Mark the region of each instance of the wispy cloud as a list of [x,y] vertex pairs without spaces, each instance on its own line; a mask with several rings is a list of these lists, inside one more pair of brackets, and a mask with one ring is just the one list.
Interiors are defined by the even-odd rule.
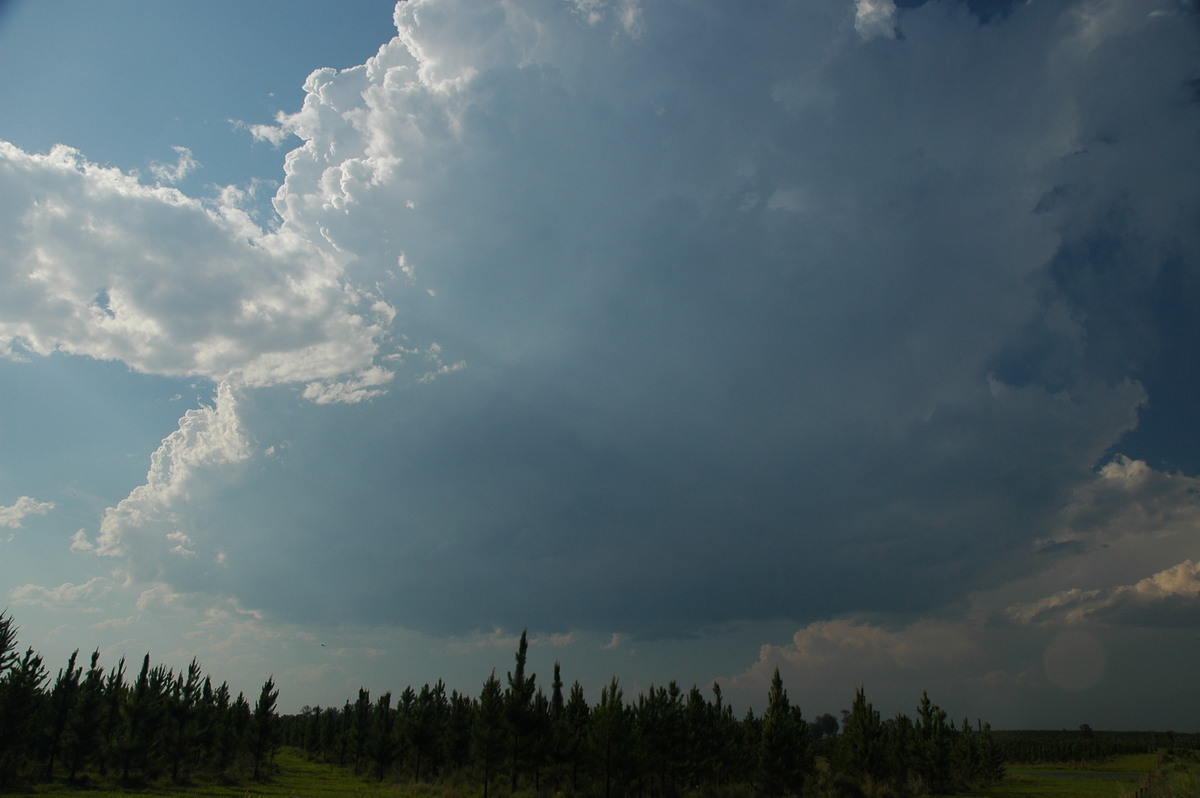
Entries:
[[82,610],[88,612],[98,612],[102,609],[90,604],[111,589],[111,581],[102,577],[96,577],[82,584],[64,583],[54,588],[47,588],[31,584],[15,587],[10,594],[10,598],[14,605],[32,605],[54,609],[66,608]]
[[201,166],[195,159],[190,149],[180,146],[176,146],[172,148],[177,153],[177,161],[173,164],[167,164],[160,162],[153,162],[150,167],[151,173],[160,183],[172,185],[181,181]]

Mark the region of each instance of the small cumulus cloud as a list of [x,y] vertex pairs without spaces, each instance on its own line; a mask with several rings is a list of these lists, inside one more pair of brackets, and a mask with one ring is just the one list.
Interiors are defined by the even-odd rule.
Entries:
[[279,124],[272,125],[259,123],[255,124],[250,124],[231,118],[228,122],[236,129],[242,129],[248,131],[255,141],[268,143],[276,148],[280,148],[288,138],[293,135],[290,129],[281,120]]
[[55,508],[54,503],[38,501],[28,496],[20,496],[12,506],[0,506],[0,527],[5,527],[11,529],[23,529],[23,519],[32,515],[45,515]]

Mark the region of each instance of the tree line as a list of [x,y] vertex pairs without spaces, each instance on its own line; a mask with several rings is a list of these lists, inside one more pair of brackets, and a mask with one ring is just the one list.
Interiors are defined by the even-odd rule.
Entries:
[[79,663],[77,649],[52,680],[42,658],[31,646],[20,653],[13,618],[0,612],[0,791],[63,777],[76,784],[98,777],[132,785],[168,779],[174,784],[186,784],[194,778],[259,778],[272,758],[278,744],[279,720],[275,704],[278,692],[269,677],[253,707],[241,692],[234,698],[226,682],[215,686],[195,659],[180,673],[159,665],[152,666],[147,653],[136,675],[127,670],[125,658],[106,670],[100,663],[99,650],[93,652],[86,667]]
[[709,697],[695,685],[685,692],[676,682],[648,688],[629,701],[616,677],[602,688],[597,703],[589,703],[578,680],[566,688],[556,662],[548,693],[526,669],[527,639],[522,633],[514,667],[503,682],[492,672],[477,698],[447,689],[442,681],[404,689],[395,700],[390,691],[373,699],[365,688],[341,707],[311,707],[281,719],[283,743],[300,748],[310,759],[347,767],[366,778],[474,784],[484,798],[522,793],[669,798],[683,794],[822,795],[910,795],[946,793],[989,785],[1004,777],[1004,759],[987,723],[957,725],[924,694],[913,717],[902,714],[884,721],[860,688],[841,725],[829,714],[808,721],[790,700],[776,668],[762,714],[736,715],[715,683]]
[[82,666],[75,651],[53,679],[33,647],[19,652],[12,617],[0,612],[0,790],[61,779],[84,784],[93,779],[126,784],[268,778],[279,745],[294,746],[312,760],[347,768],[365,779],[458,784],[486,797],[523,793],[664,798],[687,794],[878,796],[947,793],[991,784],[1004,776],[1003,752],[986,722],[956,724],[924,694],[914,715],[882,719],[860,687],[840,723],[828,713],[808,721],[791,700],[776,669],[763,713],[736,715],[716,683],[708,695],[695,685],[686,691],[673,681],[628,698],[615,676],[591,704],[578,680],[566,687],[556,662],[548,691],[527,668],[527,637],[522,633],[513,668],[501,682],[493,670],[476,696],[448,690],[442,681],[372,698],[365,688],[341,707],[305,707],[299,714],[279,716],[274,678],[267,679],[255,704],[204,674],[196,660],[179,673],[144,658],[135,677],[124,661],[102,668],[98,651]]

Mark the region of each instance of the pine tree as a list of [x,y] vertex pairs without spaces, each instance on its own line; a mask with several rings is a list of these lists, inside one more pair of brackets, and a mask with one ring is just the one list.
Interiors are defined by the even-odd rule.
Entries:
[[40,696],[41,687],[46,675],[41,658],[30,646],[22,657],[17,655],[17,628],[9,615],[0,612],[0,789],[13,785],[20,777],[29,752],[33,723]]
[[935,794],[945,792],[948,786],[950,759],[950,732],[946,723],[946,713],[929,699],[927,692],[923,692],[918,711],[916,761],[919,775],[928,791]]
[[516,660],[515,671],[507,674],[508,687],[505,694],[505,709],[510,738],[510,767],[511,791],[514,795],[519,785],[519,775],[527,757],[526,749],[532,721],[532,701],[535,690],[535,675],[526,676],[527,630],[521,633]]
[[110,670],[104,684],[104,718],[101,739],[101,753],[100,774],[107,777],[109,765],[115,765],[120,752],[120,731],[123,723],[122,712],[126,697],[125,672],[125,660],[123,656],[116,666]]
[[800,712],[800,707],[792,707],[777,667],[767,697],[767,710],[762,719],[762,733],[759,744],[759,785],[769,795],[800,795],[804,790],[804,780],[811,768],[812,753],[809,749],[808,726]]
[[843,731],[839,741],[842,766],[847,774],[863,780],[878,782],[884,771],[885,751],[883,745],[883,730],[879,714],[865,697],[864,689],[859,687],[850,711],[843,725]]
[[563,692],[560,663],[556,661],[553,668],[552,690],[549,702],[548,715],[549,732],[547,756],[550,770],[550,789],[560,788],[566,759],[567,740],[565,722],[565,698]]
[[364,688],[360,687],[357,699],[350,713],[349,744],[355,774],[360,774],[364,772],[369,755],[369,742],[371,707],[370,692]]
[[613,677],[609,685],[602,689],[600,699],[591,716],[590,725],[592,748],[603,778],[605,798],[611,798],[613,791],[623,780],[628,752],[628,741],[630,734],[629,717],[623,701],[623,691],[620,687],[617,678]]
[[580,789],[580,778],[585,775],[588,741],[590,737],[591,710],[584,696],[582,685],[577,680],[573,682],[569,697],[564,708],[564,758],[570,772],[570,791],[577,794]]
[[397,714],[391,707],[392,695],[388,691],[376,701],[372,716],[371,757],[374,763],[377,780],[382,781],[398,757],[400,746],[396,724]]
[[495,776],[504,741],[505,705],[500,685],[493,671],[485,683],[479,700],[478,715],[474,728],[474,738],[475,758],[482,770],[483,798],[489,798],[491,783]]
[[272,676],[264,684],[254,708],[250,733],[250,751],[253,763],[253,778],[257,780],[261,779],[263,766],[274,757],[277,747],[277,720],[275,707],[278,696]]
[[81,685],[75,713],[70,720],[67,729],[65,753],[68,765],[70,781],[75,781],[99,747],[102,720],[104,709],[104,671],[99,666],[99,651],[95,650],[91,656],[87,673]]
[[169,714],[172,727],[171,778],[173,782],[180,783],[184,762],[192,762],[197,758],[194,748],[196,733],[196,715],[202,687],[201,672],[198,661],[193,658],[185,674],[181,673],[176,677],[171,690],[169,705]]
[[59,671],[49,697],[46,729],[48,736],[45,755],[46,761],[45,780],[50,781],[53,777],[55,765],[63,740],[75,711],[79,692],[82,669],[76,667],[76,660],[79,652],[77,648],[69,657],[66,668]]
[[473,729],[476,713],[475,701],[469,696],[453,691],[450,697],[446,736],[446,751],[448,768],[453,772],[460,772],[470,765]]

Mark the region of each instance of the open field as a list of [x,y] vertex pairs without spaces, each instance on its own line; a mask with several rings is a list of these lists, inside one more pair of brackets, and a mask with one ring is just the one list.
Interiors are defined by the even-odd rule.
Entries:
[[[345,770],[310,762],[294,749],[283,749],[276,759],[277,771],[270,782],[246,782],[238,785],[198,784],[185,788],[165,786],[132,790],[112,789],[76,789],[63,784],[42,786],[22,794],[68,798],[104,798],[133,795],[154,798],[186,796],[190,798],[331,798],[335,796],[402,796],[406,798],[454,798],[477,795],[477,785],[443,786],[389,784],[354,775]],[[1146,798],[1178,798],[1200,794],[1200,762],[1179,763],[1158,754],[1135,754],[1116,757],[1109,761],[1085,767],[1010,765],[1008,777],[992,787],[971,793],[963,793],[950,798],[1132,798],[1147,774],[1161,771],[1154,789]],[[1171,789],[1172,776],[1177,786]]]
[[1164,763],[1162,755],[1150,753],[1119,756],[1108,761],[1077,767],[1062,765],[1009,765],[1006,779],[991,787],[953,798],[1116,798],[1133,797],[1148,774],[1156,774],[1149,791],[1144,793],[1144,798],[1178,798],[1200,795],[1200,762],[1176,763],[1168,756]]

